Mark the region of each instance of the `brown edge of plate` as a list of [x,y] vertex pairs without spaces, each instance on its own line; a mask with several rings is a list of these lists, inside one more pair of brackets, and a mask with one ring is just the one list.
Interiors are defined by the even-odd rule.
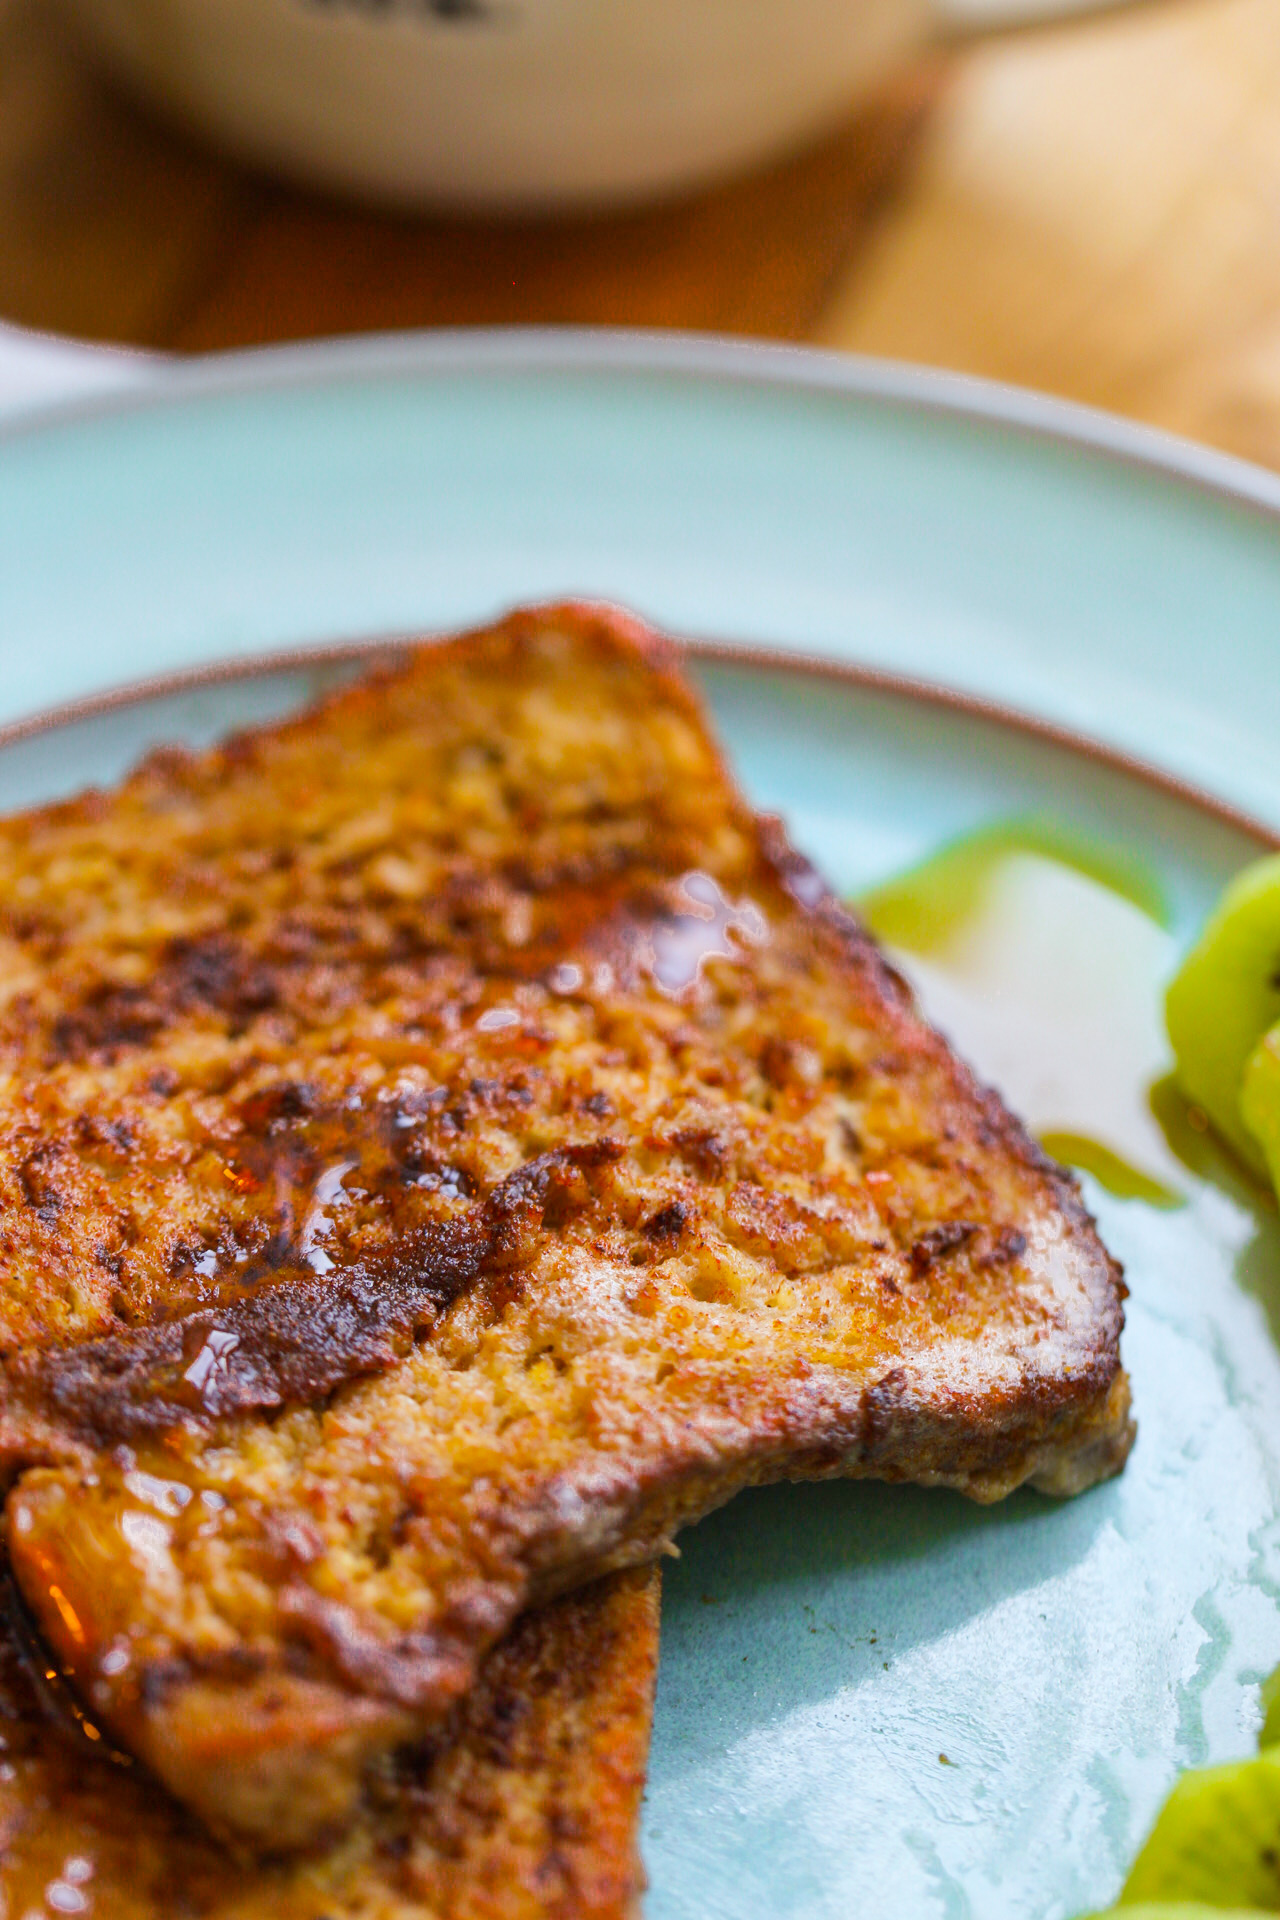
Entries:
[[[1159,790],[1253,839],[1262,849],[1280,851],[1280,831],[1161,767],[1051,721],[938,683],[783,648],[673,635],[678,650],[689,660],[830,682],[978,720],[1063,750]],[[0,727],[0,750],[57,729],[146,702],[207,687],[330,666],[392,664],[412,646],[444,637],[428,630],[417,634],[398,632],[361,639],[246,654],[127,683],[43,710]]]

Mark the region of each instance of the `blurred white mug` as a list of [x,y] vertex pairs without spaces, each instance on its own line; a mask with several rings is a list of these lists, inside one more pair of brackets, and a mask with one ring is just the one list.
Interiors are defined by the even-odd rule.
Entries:
[[522,210],[615,203],[673,192],[781,151],[843,116],[929,29],[929,0],[70,0],[90,36],[121,76],[171,113],[253,164],[341,192],[400,205]]

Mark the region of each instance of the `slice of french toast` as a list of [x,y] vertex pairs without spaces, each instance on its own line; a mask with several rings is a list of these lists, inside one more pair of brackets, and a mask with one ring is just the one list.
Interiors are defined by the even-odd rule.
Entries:
[[250,1862],[232,1856],[142,1774],[104,1756],[75,1722],[62,1725],[14,1638],[0,1626],[0,1913],[16,1916],[79,1912],[116,1920],[631,1920],[643,1885],[636,1833],[648,1746],[657,1651],[659,1577],[655,1569],[636,1569],[582,1589],[522,1618],[487,1659],[476,1686],[430,1743],[404,1751],[369,1781],[356,1820],[336,1844],[314,1855]]
[[0,1417],[8,1549],[20,1589],[92,1712],[212,1825],[263,1846],[305,1845],[348,1819],[370,1761],[441,1721],[520,1608],[580,1580],[655,1556],[676,1529],[748,1485],[780,1477],[871,1475],[999,1498],[1024,1481],[1067,1494],[1120,1467],[1132,1436],[1119,1349],[1122,1285],[1075,1190],[915,1012],[907,989],[801,858],[739,798],[666,647],[614,614],[555,607],[522,613],[211,753],[157,755],[117,790],[0,822],[3,1299]]

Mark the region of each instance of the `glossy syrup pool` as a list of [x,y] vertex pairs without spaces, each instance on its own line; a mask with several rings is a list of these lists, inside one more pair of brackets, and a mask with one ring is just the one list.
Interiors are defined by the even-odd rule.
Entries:
[[[1257,842],[1183,801],[1064,749],[925,704],[786,674],[713,667],[701,673],[723,738],[752,800],[776,811],[842,894],[864,896],[930,1009],[985,1078],[1000,1083],[1034,1128],[1087,1167],[1084,1190],[1132,1286],[1123,1354],[1133,1378],[1140,1437],[1124,1477],[1061,1506],[1029,1493],[987,1510],[949,1494],[869,1485],[782,1486],[745,1496],[686,1535],[666,1577],[662,1661],[644,1830],[649,1920],[840,1920],[861,1913],[925,1920],[1061,1920],[1111,1899],[1177,1769],[1246,1752],[1258,1722],[1257,1682],[1280,1658],[1280,1249],[1275,1212],[1190,1121],[1168,1086],[1158,998],[1164,975],[1230,874],[1258,852]],[[202,741],[297,705],[317,684],[310,669],[149,700],[0,750],[0,807],[19,806],[115,776],[157,740]],[[717,902],[698,904],[715,933]]]

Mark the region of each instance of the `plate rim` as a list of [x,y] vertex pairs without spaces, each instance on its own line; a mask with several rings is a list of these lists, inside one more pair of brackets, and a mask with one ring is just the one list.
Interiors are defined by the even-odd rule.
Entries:
[[[993,725],[1077,756],[1153,788],[1255,841],[1262,852],[1280,852],[1280,830],[1162,767],[1051,720],[937,682],[820,654],[664,632],[682,659],[827,682],[928,707]],[[0,752],[31,739],[153,701],[205,688],[296,671],[351,664],[367,665],[370,671],[393,665],[412,648],[483,628],[383,632],[318,644],[227,656],[117,685],[42,709],[0,726]],[[610,602],[577,601],[572,604],[626,612]],[[520,603],[554,612],[559,603]]]
[[0,420],[0,453],[6,445],[57,428],[149,412],[188,400],[321,386],[344,379],[547,372],[679,377],[866,401],[938,418],[1010,429],[1022,437],[1079,453],[1099,455],[1280,522],[1280,474],[1204,443],[1079,402],[977,375],[840,350],[678,330],[530,326],[445,328],[376,332],[238,349],[183,359],[157,356],[147,385],[34,408]]

